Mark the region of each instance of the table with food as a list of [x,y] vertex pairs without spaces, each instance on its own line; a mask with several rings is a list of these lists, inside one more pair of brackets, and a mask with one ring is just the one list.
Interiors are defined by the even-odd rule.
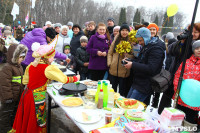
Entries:
[[[67,117],[73,121],[80,129],[80,130],[85,133],[122,133],[166,133],[180,129],[183,120],[185,115],[184,113],[176,109],[172,108],[165,108],[163,112],[160,116],[156,116],[152,115],[152,108],[137,100],[125,98],[123,97],[112,89],[112,86],[108,80],[95,81],[89,80],[85,80],[74,83],[64,84],[57,82],[55,82],[49,85],[47,91],[49,97],[48,102],[48,107],[51,107],[51,99],[53,99],[58,106],[65,112]],[[50,119],[47,120],[50,121]],[[50,130],[47,131],[50,132]]]

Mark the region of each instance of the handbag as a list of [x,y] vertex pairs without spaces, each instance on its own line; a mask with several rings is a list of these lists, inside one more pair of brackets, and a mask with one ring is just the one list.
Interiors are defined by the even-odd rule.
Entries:
[[158,74],[151,78],[151,86],[154,91],[160,93],[166,91],[170,85],[171,81],[171,73],[163,68],[162,68],[159,74]]

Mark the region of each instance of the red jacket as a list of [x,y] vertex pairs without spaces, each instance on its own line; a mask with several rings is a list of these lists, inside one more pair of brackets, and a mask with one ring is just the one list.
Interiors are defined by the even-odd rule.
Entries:
[[[188,59],[186,60],[185,69],[183,76],[183,79],[194,79],[200,81],[200,57],[196,57],[193,55]],[[174,90],[176,93],[177,88],[180,75],[182,67],[182,64],[181,64],[178,69],[175,75],[174,80]],[[178,103],[179,105],[189,108],[193,110],[200,111],[200,107],[191,107],[183,102],[179,96]],[[199,91],[200,93],[200,90]]]

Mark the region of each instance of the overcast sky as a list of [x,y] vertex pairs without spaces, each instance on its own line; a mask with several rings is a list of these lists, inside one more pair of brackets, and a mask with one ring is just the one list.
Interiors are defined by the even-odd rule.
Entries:
[[[197,0],[94,0],[97,1],[109,1],[113,3],[114,5],[119,7],[124,6],[134,6],[136,8],[142,6],[149,8],[147,9],[161,8],[165,9],[166,8],[170,5],[173,4],[177,4],[177,5],[179,8],[179,12],[183,12],[186,16],[185,21],[185,23],[191,23],[193,13],[196,1]],[[198,8],[196,17],[195,22],[200,22],[200,4],[198,4]]]

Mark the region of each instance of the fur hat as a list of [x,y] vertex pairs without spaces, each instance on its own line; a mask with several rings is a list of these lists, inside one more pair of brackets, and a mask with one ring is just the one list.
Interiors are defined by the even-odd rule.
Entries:
[[88,38],[86,36],[82,36],[80,39],[80,43],[84,42],[88,42]]
[[28,51],[28,49],[25,45],[21,44],[14,44],[10,45],[10,46],[7,53],[7,62],[15,64],[18,64],[18,61],[19,57],[23,55],[23,56],[27,56],[26,55]]
[[110,17],[106,20],[109,21],[113,21],[114,24],[115,22],[114,18]]
[[120,26],[115,26],[113,29],[113,33],[115,29],[116,29],[120,30]]
[[56,34],[55,30],[51,27],[50,27],[45,30],[46,36],[52,39],[54,39],[56,35]]
[[72,28],[72,32],[74,28],[79,28],[80,32],[81,31],[81,27],[77,24],[75,24]]
[[54,28],[59,27],[61,28],[63,26],[59,23],[56,23],[54,26]]
[[96,23],[94,21],[90,21],[88,24],[88,25],[92,25],[96,26]]
[[52,25],[53,24],[49,21],[46,21],[45,26],[49,25],[48,24]]
[[150,30],[144,27],[143,27],[139,29],[138,30],[135,37],[137,38],[142,37],[144,40],[146,46],[149,42],[151,38],[151,34]]
[[121,25],[119,33],[122,29],[127,29],[130,33],[130,29],[128,25],[128,24],[125,23]]
[[61,28],[61,32],[63,29],[67,29],[68,32],[69,28],[69,27],[65,25],[64,24]]
[[192,51],[194,52],[195,49],[199,47],[200,47],[200,40],[198,40],[194,42],[192,46]]
[[158,33],[159,27],[154,23],[150,23],[152,24],[149,24],[147,28],[149,29],[153,27],[156,28],[156,29]]
[[174,34],[171,32],[169,32],[166,34],[166,38],[165,39],[169,40],[174,38]]
[[70,22],[67,23],[67,26],[72,26],[73,28],[73,22],[68,21]]

